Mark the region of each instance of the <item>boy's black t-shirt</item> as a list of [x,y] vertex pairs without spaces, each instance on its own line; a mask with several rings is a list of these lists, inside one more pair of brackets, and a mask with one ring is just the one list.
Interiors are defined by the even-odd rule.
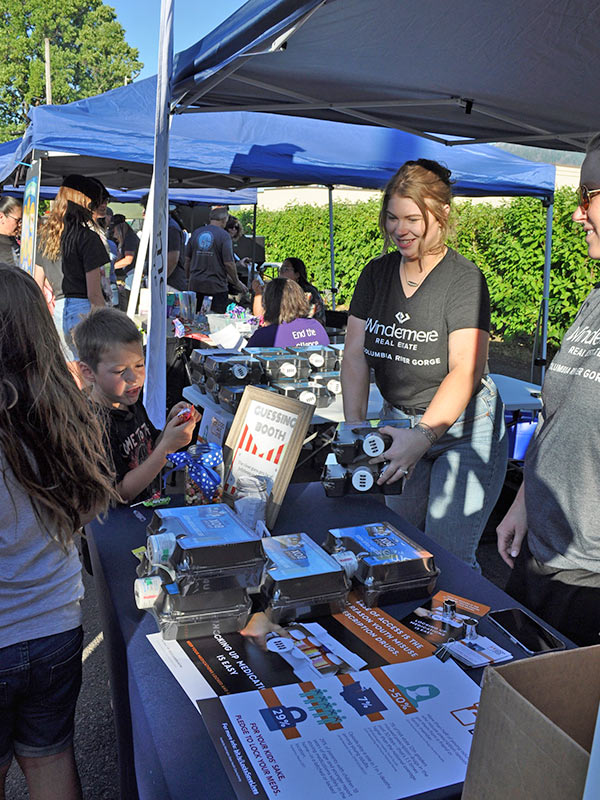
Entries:
[[[125,410],[113,408],[102,408],[106,416],[106,427],[109,447],[115,470],[115,484],[120,483],[128,472],[137,467],[145,461],[153,451],[155,443],[160,433],[152,424],[140,398],[134,405]],[[154,482],[131,502],[150,496],[157,487]]]
[[63,246],[61,247],[63,276],[62,287],[65,297],[84,299],[88,297],[87,292],[86,274],[108,263],[110,259],[104,244],[96,232],[82,225],[78,228],[70,242],[70,247],[66,250],[63,237]]
[[490,332],[490,303],[486,281],[478,267],[453,250],[449,249],[443,259],[426,277],[414,295],[407,299],[401,284],[399,272],[401,256],[397,251],[370,261],[359,277],[350,306],[350,314],[365,321],[365,337],[364,350],[369,366],[374,369],[376,382],[384,398],[392,405],[423,408],[429,404],[448,371],[448,335],[457,329],[475,328]]

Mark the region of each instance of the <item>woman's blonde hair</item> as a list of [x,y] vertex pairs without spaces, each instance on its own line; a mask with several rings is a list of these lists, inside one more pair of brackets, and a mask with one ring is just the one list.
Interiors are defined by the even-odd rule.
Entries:
[[69,229],[81,225],[86,225],[92,221],[92,210],[102,202],[102,184],[98,181],[77,175],[67,176],[59,189],[50,211],[39,234],[42,255],[56,262],[61,254],[61,245],[65,228]]
[[291,322],[300,317],[308,317],[310,309],[309,301],[299,285],[293,280],[282,278],[275,278],[267,283],[263,294],[264,320],[271,324],[277,324]]
[[[384,241],[383,253],[387,253],[391,240],[386,228],[386,217],[388,205],[392,196],[406,197],[413,201],[418,207],[423,217],[426,235],[429,227],[427,211],[431,212],[440,227],[439,248],[443,246],[449,230],[449,215],[447,207],[451,205],[452,193],[450,177],[451,171],[437,162],[429,159],[419,159],[415,161],[407,161],[390,180],[385,188],[379,217],[379,225]],[[425,252],[420,252],[420,258],[424,256]]]
[[103,431],[96,412],[75,383],[66,363],[57,332],[47,308],[43,294],[31,276],[22,270],[0,264],[0,448],[5,466],[9,467],[15,479],[29,496],[41,527],[65,547],[71,542],[75,531],[81,526],[81,517],[90,512],[105,512],[110,502],[118,502],[111,462],[104,443]]

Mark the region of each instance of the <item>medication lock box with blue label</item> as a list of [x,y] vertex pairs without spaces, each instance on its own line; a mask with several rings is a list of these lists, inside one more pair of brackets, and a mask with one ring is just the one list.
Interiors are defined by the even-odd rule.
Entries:
[[305,533],[298,533],[263,539],[263,545],[268,561],[261,589],[261,593],[268,617],[275,623],[282,624],[292,621],[343,612],[351,585],[343,568]]
[[216,631],[223,633],[239,630],[245,626],[252,606],[247,589],[255,588],[260,582],[265,560],[260,537],[243,523],[229,507],[221,504],[213,505],[156,510],[149,526],[146,553],[138,570],[139,577],[134,584],[137,607],[149,610],[155,617],[164,638],[173,639],[211,635]]
[[433,593],[440,572],[434,562],[434,556],[407,537],[388,522],[375,522],[370,524],[329,530],[324,547],[344,568],[353,581],[365,605],[371,607],[382,604],[410,600],[427,596]]

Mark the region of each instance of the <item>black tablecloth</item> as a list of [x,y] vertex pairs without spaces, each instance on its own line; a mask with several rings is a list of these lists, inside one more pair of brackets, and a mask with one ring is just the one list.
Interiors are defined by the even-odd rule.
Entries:
[[[106,642],[120,763],[121,797],[125,800],[179,800],[201,797],[205,800],[218,800],[233,797],[233,793],[201,717],[146,638],[147,634],[157,632],[156,624],[151,615],[136,608],[133,591],[136,561],[130,550],[145,544],[147,526],[152,510],[124,508],[111,511],[103,525],[96,521],[90,527],[89,536],[94,575]],[[320,483],[290,485],[273,534],[280,534],[304,531],[322,543],[329,528],[383,521],[389,521],[435,555],[436,565],[442,570],[437,587],[496,608],[515,607],[515,601],[380,503],[377,496],[349,496],[341,498],[326,498]],[[488,635],[520,659],[526,654],[484,619],[477,630],[484,635]],[[418,796],[430,800],[460,797],[461,786],[457,785]],[[410,612],[420,601],[385,606],[387,612],[400,619]],[[470,670],[468,674],[479,681],[483,670]],[[135,515],[136,510],[146,518],[142,520]]]

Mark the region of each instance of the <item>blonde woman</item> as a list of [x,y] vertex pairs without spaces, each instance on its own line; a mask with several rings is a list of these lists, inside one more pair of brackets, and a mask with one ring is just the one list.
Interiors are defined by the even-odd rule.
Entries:
[[68,362],[72,363],[78,360],[75,346],[71,333],[76,324],[94,307],[101,307],[105,305],[101,281],[105,266],[110,260],[105,246],[97,232],[93,228],[93,211],[104,202],[102,186],[98,181],[78,175],[72,175],[65,178],[53,204],[52,209],[40,231],[39,238],[38,254],[59,267],[62,274],[62,301],[56,303],[54,315]]
[[[486,281],[479,269],[445,244],[451,201],[450,171],[434,161],[421,159],[405,163],[386,187],[379,219],[386,252],[366,265],[358,281],[350,307],[342,372],[344,411],[347,420],[365,419],[371,367],[384,400],[383,417],[409,419],[410,429],[386,429],[393,441],[389,449],[373,462],[390,462],[379,482],[388,483],[407,478],[402,495],[389,497],[388,505],[477,570],[476,549],[484,527],[501,490],[506,470],[507,447],[502,404],[494,384],[486,374],[490,323],[490,305]],[[396,248],[388,254],[390,243]]]

